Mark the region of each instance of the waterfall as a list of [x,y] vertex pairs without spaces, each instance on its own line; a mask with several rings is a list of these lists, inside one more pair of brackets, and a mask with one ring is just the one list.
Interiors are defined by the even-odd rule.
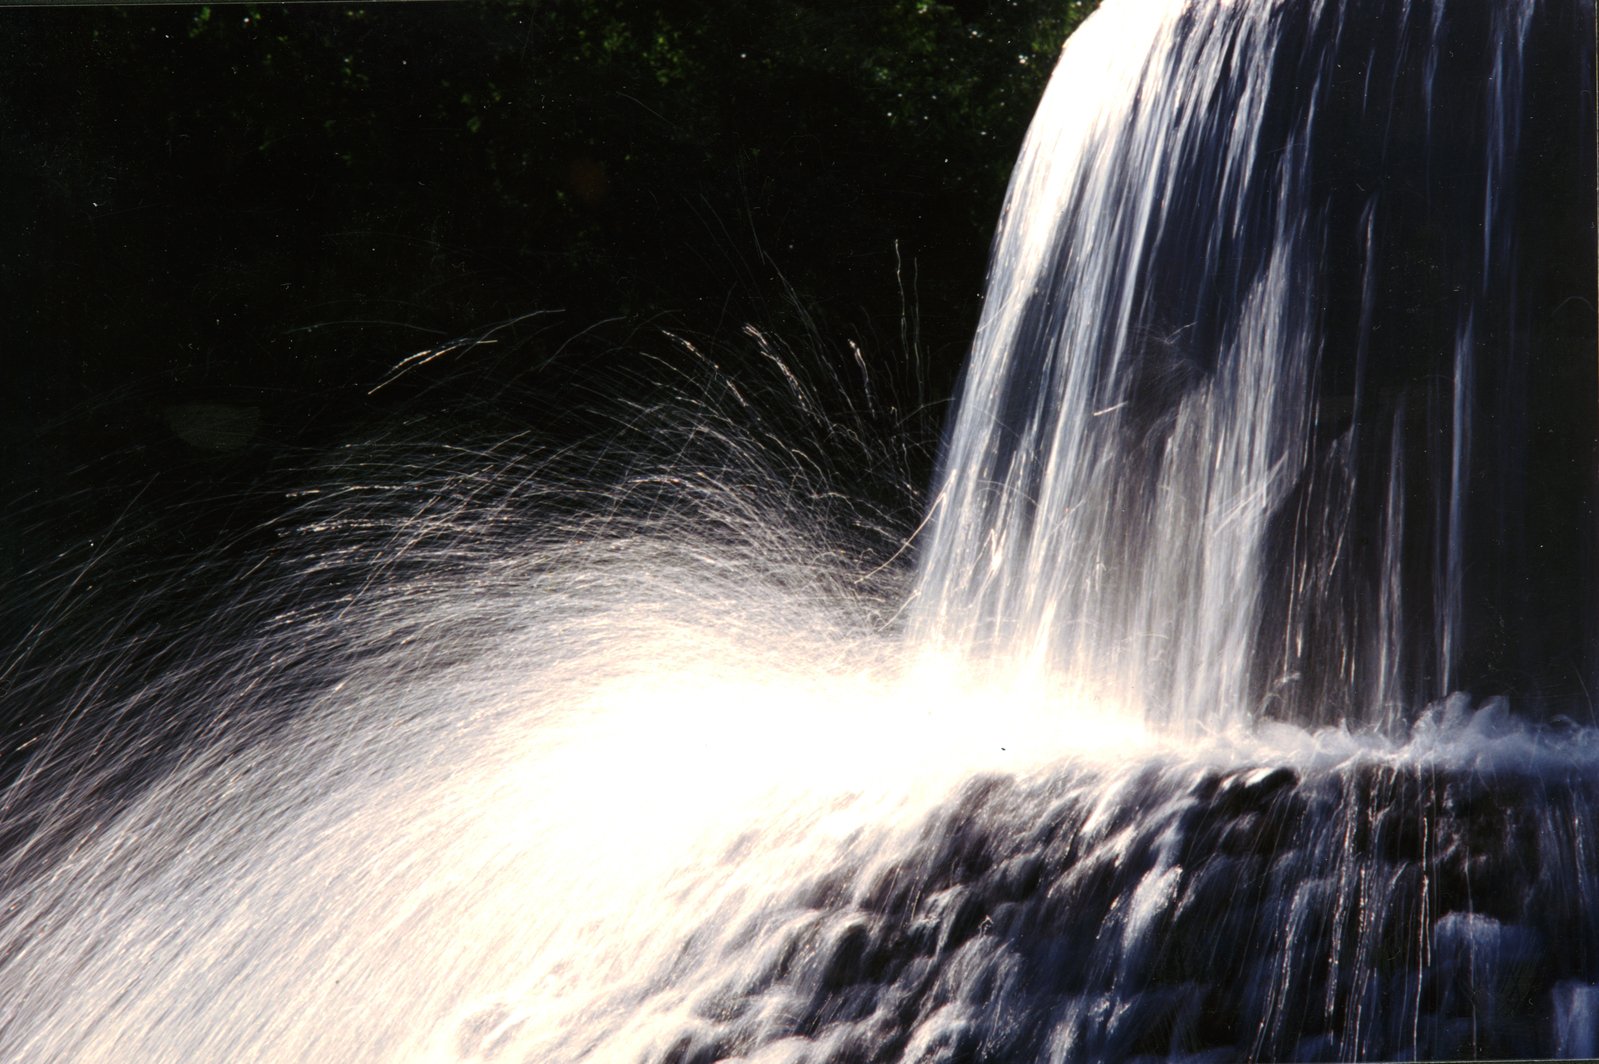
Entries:
[[542,449],[528,435],[466,443],[424,417],[336,452],[242,551],[131,578],[126,599],[93,597],[106,565],[74,574],[34,651],[5,664],[0,697],[27,722],[0,797],[0,1059],[24,1061],[535,1061],[559,1064],[981,1064],[1594,1055],[1599,1049],[1599,736],[1586,695],[1595,680],[1594,4],[1588,0],[1109,0],[1069,42],[1016,169],[995,247],[988,296],[915,566],[892,501],[886,406],[819,401],[845,381],[751,327],[755,372],[732,381],[692,342],[669,336],[683,369],[670,402],[621,408],[597,441]]
[[1069,42],[1013,176],[996,243],[984,311],[944,464],[914,612],[919,635],[1016,668],[1076,675],[1171,725],[1209,727],[1260,717],[1401,729],[1419,709],[1457,690],[1512,694],[1527,713],[1565,712],[1589,719],[1594,660],[1594,370],[1591,106],[1579,105],[1593,75],[1592,6],[1576,2],[1463,3],[1344,0],[1194,4],[1132,1],[1108,4]]

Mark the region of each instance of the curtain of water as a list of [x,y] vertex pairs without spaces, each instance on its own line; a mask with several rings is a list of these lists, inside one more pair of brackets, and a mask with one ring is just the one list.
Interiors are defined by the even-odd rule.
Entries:
[[[310,493],[297,537],[236,579],[148,672],[140,633],[57,664],[71,692],[0,799],[0,1056],[7,1060],[504,1060],[779,1064],[1570,1055],[1599,1051],[1598,730],[1535,725],[1457,696],[1423,712],[1403,741],[1267,722],[1198,747],[1101,712],[1100,692],[1182,726],[1268,716],[1395,725],[1454,687],[1487,683],[1557,708],[1592,666],[1593,305],[1592,99],[1593,5],[1582,0],[1110,0],[1069,46],[1016,172],[905,643],[880,623],[902,591],[883,565],[863,575],[823,514],[846,482],[756,419],[729,419],[708,400],[608,449],[631,457],[607,482],[585,458],[568,484],[548,456],[402,450]],[[817,409],[782,360],[782,399],[814,423]],[[969,680],[928,644],[1004,667]]]
[[1568,217],[1570,203],[1591,209],[1592,142],[1570,102],[1555,119],[1544,102],[1561,83],[1571,101],[1592,78],[1592,8],[1582,3],[1522,0],[1486,5],[1455,0],[1186,3],[1131,0],[1109,4],[1069,42],[1017,167],[997,238],[986,303],[943,467],[914,615],[921,637],[1017,667],[1072,674],[1161,720],[1201,725],[1246,719],[1262,711],[1288,719],[1400,725],[1419,707],[1463,686],[1512,691],[1532,703],[1574,693],[1591,670],[1591,610],[1571,588],[1593,547],[1593,310],[1556,321],[1558,306],[1592,288],[1592,216]]

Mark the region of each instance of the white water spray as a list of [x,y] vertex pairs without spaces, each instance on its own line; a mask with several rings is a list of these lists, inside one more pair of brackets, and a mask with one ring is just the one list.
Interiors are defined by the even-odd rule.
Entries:
[[[952,669],[907,665],[896,643],[874,632],[834,563],[815,560],[820,549],[773,525],[744,525],[750,540],[695,541],[695,528],[737,526],[734,514],[702,512],[692,525],[652,518],[628,535],[617,515],[546,542],[496,533],[484,521],[512,498],[464,498],[438,516],[418,516],[378,543],[363,520],[353,541],[337,522],[317,522],[302,546],[334,553],[358,547],[382,564],[406,550],[434,553],[412,566],[416,578],[372,582],[351,598],[279,615],[249,648],[196,642],[190,698],[210,699],[217,727],[126,806],[59,839],[46,830],[8,855],[0,1043],[8,1060],[472,1059],[507,1046],[513,1060],[632,1059],[663,1050],[732,934],[821,865],[928,812],[977,767],[1019,772],[1057,760],[1064,728],[1081,756],[1142,742],[1142,730],[1054,692],[972,686]],[[51,750],[39,793],[93,800],[103,759],[125,757],[110,735],[104,748]],[[270,674],[279,651],[311,642],[331,678],[288,708]],[[381,507],[360,496],[315,508],[351,521]],[[158,691],[145,712],[184,712]],[[536,486],[502,467],[492,477]],[[489,476],[464,470],[451,485]],[[282,579],[318,579],[298,567]]]
[[[1346,8],[1254,0],[1213,5],[1121,0],[1093,17],[1068,48],[1013,181],[985,312],[916,587],[832,519],[849,481],[829,470],[828,448],[871,437],[866,427],[828,423],[788,363],[760,399],[732,386],[634,423],[667,457],[630,462],[424,447],[337,473],[298,510],[273,557],[223,581],[204,620],[160,637],[160,668],[141,674],[142,634],[53,669],[83,672],[7,793],[0,825],[0,1058],[32,1061],[439,1060],[750,1062],[1323,1058],[1508,1052],[1578,1054],[1599,1045],[1599,795],[1593,734],[1445,695],[1465,652],[1472,480],[1485,449],[1470,431],[1490,321],[1449,313],[1451,380],[1332,432],[1320,379],[1328,360],[1367,357],[1327,348],[1317,296],[1335,210],[1308,207]],[[1309,660],[1355,712],[1329,731],[1259,718],[1262,631],[1278,623]],[[1496,62],[1483,181],[1508,196],[1526,27],[1555,1],[1520,0],[1486,30]],[[1417,495],[1418,457],[1405,450],[1406,402],[1450,412],[1442,490]],[[1383,470],[1368,573],[1345,576],[1347,521],[1312,504],[1356,497],[1372,467]],[[1358,217],[1357,339],[1372,325],[1389,206],[1374,196]],[[1430,57],[1448,27],[1403,3],[1406,48]],[[1507,222],[1490,213],[1475,246],[1484,269],[1511,256]],[[797,409],[810,438],[779,437],[760,404]],[[1267,671],[1270,698],[1301,706],[1280,653]],[[1281,113],[1284,69],[1301,69],[1304,107]],[[1425,604],[1403,579],[1426,540]],[[910,597],[908,634],[888,621]]]

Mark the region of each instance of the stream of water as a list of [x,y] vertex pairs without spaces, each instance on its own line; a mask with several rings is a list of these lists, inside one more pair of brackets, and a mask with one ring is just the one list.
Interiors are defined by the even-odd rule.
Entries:
[[827,448],[874,448],[866,428],[816,422],[809,440],[775,439],[760,404],[812,408],[802,374],[775,352],[778,386],[709,385],[676,415],[634,418],[660,452],[530,453],[516,444],[360,447],[296,501],[276,547],[259,560],[187,577],[211,588],[197,617],[158,631],[129,620],[74,658],[14,667],[10,680],[58,700],[0,803],[0,1059],[23,1061],[977,1062],[1566,1056],[1599,1054],[1599,749],[1586,691],[1594,679],[1593,4],[1584,0],[1109,0],[1068,43],[1016,170],[996,241],[985,310],[925,524],[907,552],[893,523],[865,520]]

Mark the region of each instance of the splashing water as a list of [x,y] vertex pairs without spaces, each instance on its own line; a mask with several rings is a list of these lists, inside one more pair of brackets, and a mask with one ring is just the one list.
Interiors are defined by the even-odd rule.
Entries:
[[[406,488],[363,482],[312,496],[280,573],[255,567],[248,599],[227,604],[258,614],[244,646],[195,640],[181,677],[168,674],[118,712],[118,727],[202,705],[205,730],[157,771],[138,767],[152,741],[109,729],[97,747],[53,739],[10,793],[13,819],[31,810],[36,829],[7,854],[0,1040],[6,1059],[476,1059],[499,1047],[513,1059],[629,1059],[646,1054],[683,1020],[702,981],[724,973],[716,958],[782,887],[936,805],[976,768],[1015,772],[1056,760],[1063,725],[1080,757],[1148,742],[1142,728],[1075,701],[1070,691],[981,686],[930,659],[911,666],[870,614],[885,591],[860,584],[822,546],[744,502],[746,490],[780,491],[777,474],[689,488],[676,476],[636,474],[604,494],[603,515],[561,519],[559,531],[521,532],[556,511],[551,472],[486,454],[434,484]],[[705,416],[704,433],[729,430]]]
[[1013,178],[969,374],[913,582],[891,563],[895,526],[848,502],[836,450],[872,431],[827,420],[787,360],[764,402],[789,406],[814,435],[789,439],[731,382],[592,454],[558,459],[451,447],[386,451],[309,492],[271,557],[217,580],[211,607],[176,636],[124,635],[17,687],[67,692],[0,806],[0,1058],[22,1060],[977,1061],[1592,1054],[1599,1046],[1599,748],[1569,695],[1591,673],[1591,524],[1593,321],[1571,319],[1570,293],[1593,291],[1592,197],[1573,199],[1563,181],[1592,181],[1592,132],[1549,88],[1592,84],[1593,5],[1581,1],[1112,2],[1070,41]]

